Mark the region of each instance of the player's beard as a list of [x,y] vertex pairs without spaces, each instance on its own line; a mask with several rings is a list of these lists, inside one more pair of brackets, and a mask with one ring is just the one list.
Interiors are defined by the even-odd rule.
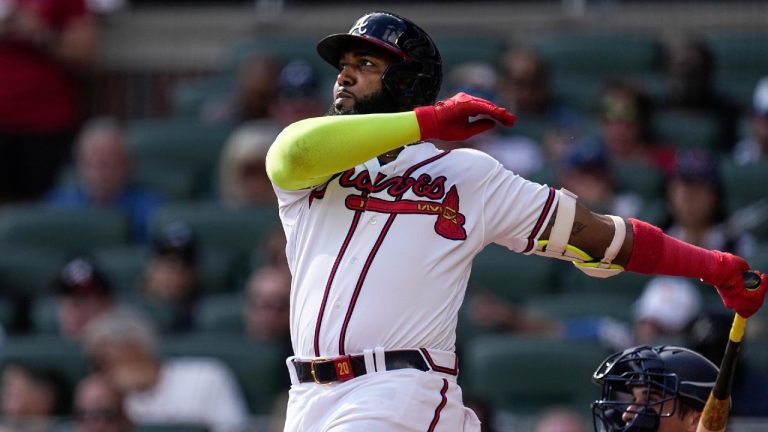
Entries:
[[391,113],[403,111],[393,96],[388,92],[383,89],[366,97],[357,99],[351,108],[342,108],[338,111],[333,102],[326,113],[327,116],[338,115],[370,114],[377,113]]

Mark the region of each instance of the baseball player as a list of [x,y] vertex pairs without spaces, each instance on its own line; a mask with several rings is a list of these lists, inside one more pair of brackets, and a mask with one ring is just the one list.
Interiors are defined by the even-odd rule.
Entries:
[[609,356],[597,369],[593,375],[593,381],[602,387],[602,396],[592,406],[595,432],[695,432],[705,405],[718,375],[718,367],[700,354],[686,348],[671,346],[637,346]]
[[624,271],[696,277],[718,287],[726,305],[749,317],[763,304],[766,282],[759,291],[748,292],[742,284],[742,273],[750,267],[737,256],[697,248],[666,236],[658,228],[638,220],[595,214],[578,204],[572,193],[528,181],[505,169],[489,155],[470,149],[440,151],[429,140],[460,141],[500,124],[512,127],[516,116],[490,102],[461,93],[435,104],[442,79],[441,57],[432,39],[416,24],[389,12],[372,12],[359,17],[348,33],[329,35],[317,44],[318,55],[339,70],[328,116],[299,121],[285,128],[271,147],[265,163],[279,199],[279,212],[287,239],[286,253],[292,274],[291,333],[295,356],[286,360],[292,382],[285,431],[479,431],[481,426],[473,412],[463,406],[454,346],[457,314],[464,296],[473,258],[489,243],[498,243],[517,253],[534,253],[572,261],[590,276],[605,277]]

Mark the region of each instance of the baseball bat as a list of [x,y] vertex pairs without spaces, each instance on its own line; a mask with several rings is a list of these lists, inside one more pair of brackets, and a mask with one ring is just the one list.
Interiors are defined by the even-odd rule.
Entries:
[[[729,337],[716,381],[703,410],[697,428],[697,432],[724,432],[727,425],[730,406],[729,402],[736,365],[741,349],[741,344],[747,320],[736,313],[730,330]],[[749,271],[744,273],[743,279],[745,286],[748,290],[754,290],[758,288],[761,282],[760,276],[756,272]]]

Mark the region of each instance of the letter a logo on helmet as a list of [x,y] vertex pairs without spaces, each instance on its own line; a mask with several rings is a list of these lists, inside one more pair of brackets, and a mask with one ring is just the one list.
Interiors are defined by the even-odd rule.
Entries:
[[442,62],[438,49],[428,34],[409,20],[388,12],[372,12],[361,16],[347,33],[335,34],[323,38],[317,45],[318,54],[328,63],[336,68],[344,51],[352,41],[364,41],[394,54],[403,60],[389,66],[382,76],[384,86],[388,92],[394,96],[403,108],[410,109],[419,106],[431,105],[436,101],[442,81]]

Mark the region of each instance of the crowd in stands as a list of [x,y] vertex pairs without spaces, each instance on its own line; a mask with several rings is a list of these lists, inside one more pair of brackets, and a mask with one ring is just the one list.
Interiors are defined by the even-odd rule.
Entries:
[[[133,431],[145,424],[190,424],[212,432],[279,430],[289,378],[281,360],[292,354],[289,333],[290,273],[284,255],[285,239],[277,221],[276,199],[264,167],[265,154],[282,127],[297,120],[325,114],[328,104],[327,72],[309,58],[284,59],[274,53],[258,53],[242,60],[224,87],[201,98],[185,120],[224,132],[193,168],[173,158],[162,163],[146,159],[135,143],[138,119],[114,118],[83,105],[83,79],[97,63],[98,27],[82,0],[43,2],[17,0],[0,20],[0,219],[13,208],[115,211],[125,223],[123,243],[81,250],[7,240],[0,228],[1,251],[43,249],[55,267],[43,289],[29,287],[6,275],[17,270],[0,266],[0,431]],[[668,60],[652,86],[634,76],[607,76],[587,106],[569,103],[555,86],[556,71],[535,48],[511,44],[493,61],[470,61],[448,65],[443,95],[462,90],[504,105],[518,116],[518,126],[507,131],[499,128],[460,144],[437,143],[447,150],[459,144],[489,152],[514,172],[536,181],[571,190],[595,211],[650,220],[672,235],[703,247],[731,252],[768,265],[768,230],[755,229],[768,215],[757,212],[746,226],[733,216],[744,211],[743,201],[734,201],[730,173],[751,167],[768,167],[768,74],[755,83],[750,100],[734,100],[714,85],[718,59],[702,38],[667,47]],[[601,348],[619,350],[640,343],[672,342],[693,347],[718,363],[729,325],[714,291],[693,281],[666,278],[631,280],[619,275],[611,285],[613,295],[632,283],[641,287],[624,292],[626,310],[614,315],[592,311],[564,316],[534,307],[536,301],[510,301],[498,292],[516,290],[514,278],[501,287],[486,287],[471,278],[462,321],[486,334],[530,335],[551,341],[588,341]],[[765,392],[768,370],[746,360],[734,387],[735,415],[768,417],[768,397]],[[82,362],[74,374],[63,371],[54,355],[31,362],[13,343],[43,335],[74,349]],[[665,112],[714,119],[706,142],[683,145],[660,132]],[[589,411],[556,406],[537,417],[536,432],[584,432]],[[567,265],[558,266],[557,286],[533,287],[549,294],[568,294],[581,289]],[[223,343],[234,337],[236,350],[202,346],[173,355],[173,346],[201,334]],[[250,349],[271,362],[267,370],[238,369],[237,362]],[[244,221],[252,228],[229,236],[205,229]],[[176,195],[162,180],[192,172]],[[493,410],[469,393],[492,431]],[[765,315],[757,314],[752,337],[765,338]],[[192,209],[179,218],[169,211],[185,207]],[[466,349],[468,341],[459,338],[456,349]],[[61,7],[31,8],[36,3]]]

